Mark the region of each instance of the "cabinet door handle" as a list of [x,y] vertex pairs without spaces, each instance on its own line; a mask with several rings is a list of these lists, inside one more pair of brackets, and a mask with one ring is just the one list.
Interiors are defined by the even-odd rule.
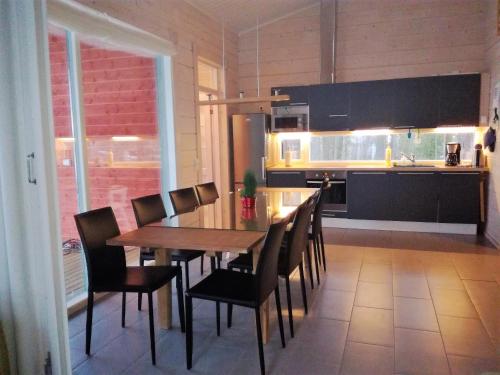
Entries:
[[478,175],[481,173],[477,172],[442,172],[443,175]]
[[330,114],[328,117],[330,118],[341,117],[348,117],[348,114]]
[[431,172],[399,172],[396,174],[401,175],[432,175],[435,173]]
[[262,178],[265,182],[266,179],[266,175],[265,164],[266,157],[261,157],[261,172]]
[[300,172],[296,171],[298,172],[282,172],[279,171],[275,172],[269,172],[272,174],[300,174]]
[[33,166],[35,155],[33,151],[32,153],[28,154],[27,157],[27,166],[28,182],[36,185],[37,181],[35,177],[33,172],[34,170]]
[[395,126],[392,128],[397,129],[408,129],[415,128],[415,126]]
[[387,173],[385,172],[352,172],[353,175],[384,175]]
[[297,106],[308,105],[308,103],[302,102],[292,102],[294,103],[289,103],[289,106]]

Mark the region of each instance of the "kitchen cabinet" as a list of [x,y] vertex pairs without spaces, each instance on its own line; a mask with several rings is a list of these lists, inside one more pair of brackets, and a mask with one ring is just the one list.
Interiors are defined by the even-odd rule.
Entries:
[[436,97],[440,87],[440,81],[439,77],[424,77],[420,78],[411,78],[394,80],[394,108],[392,128],[433,128],[438,126],[439,118],[439,102]]
[[392,220],[392,215],[391,202],[393,198],[391,188],[391,177],[389,173],[385,172],[363,172],[349,172],[347,179],[347,200],[348,218],[353,219],[380,220]]
[[385,80],[381,81],[354,82],[350,84],[350,100],[349,129],[387,128],[391,126],[393,122],[393,114],[395,90],[395,85],[394,80]]
[[480,74],[470,74],[466,75],[439,76],[440,85],[439,92],[439,125],[464,125],[477,126],[479,122],[480,94],[481,78]]
[[438,213],[439,181],[439,174],[432,172],[394,172],[391,177],[390,193],[392,197],[391,202],[391,220],[398,221],[431,222],[436,222]]
[[267,187],[306,187],[306,180],[304,171],[267,171]]
[[275,95],[275,90],[279,90],[279,95],[290,95],[290,100],[286,101],[275,102],[271,102],[272,107],[290,106],[299,105],[309,105],[309,94],[310,86],[289,86],[287,87],[275,87],[271,88],[271,95]]
[[442,172],[440,177],[439,196],[438,221],[441,223],[469,223],[473,224],[479,222],[480,198],[480,185],[481,173]]
[[309,99],[310,105],[310,122],[309,127],[311,131],[340,131],[349,129],[349,101],[350,103],[349,92],[350,84],[346,83],[330,84],[315,85],[310,87]]

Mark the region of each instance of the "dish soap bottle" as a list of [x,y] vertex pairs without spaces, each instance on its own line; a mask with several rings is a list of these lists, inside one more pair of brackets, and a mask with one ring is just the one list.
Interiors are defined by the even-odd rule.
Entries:
[[392,150],[389,143],[388,142],[385,152],[385,164],[388,168],[389,167],[391,166],[392,156]]

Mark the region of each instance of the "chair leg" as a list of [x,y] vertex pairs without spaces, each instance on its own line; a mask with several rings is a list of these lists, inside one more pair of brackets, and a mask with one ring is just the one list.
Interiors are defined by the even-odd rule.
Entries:
[[291,336],[293,339],[294,335],[293,320],[292,308],[292,304],[290,287],[290,283],[289,276],[286,276],[285,280],[286,286],[288,313],[289,323]]
[[303,263],[301,262],[299,266],[300,279],[302,295],[304,308],[305,315],[309,314],[308,313],[307,298],[305,284],[305,278],[304,274]]
[[[319,252],[319,247],[317,247],[316,241],[313,241],[313,249],[315,265],[316,270],[317,284],[320,285],[319,263],[319,259],[318,259],[320,255]],[[307,242],[310,243],[310,241]]]
[[233,304],[229,303],[228,305],[227,303],[227,327],[230,328],[231,328],[232,324],[232,318],[233,308]]
[[265,368],[264,355],[262,337],[262,332],[260,314],[260,307],[256,307],[258,308],[255,308],[256,320],[257,336],[259,355],[261,374],[264,375],[265,373]]
[[217,336],[220,336],[220,302],[216,302],[216,320],[217,332]]
[[324,270],[326,273],[326,264],[325,249],[323,237],[323,235],[322,231],[320,231],[319,235],[320,237],[321,249],[323,260],[323,264]]
[[[138,310],[141,311],[142,307],[142,293],[138,293]],[[141,267],[145,266],[144,265],[144,259],[141,253],[139,262]]]
[[126,294],[124,291],[122,294],[122,313],[121,318],[122,318],[121,322],[122,328],[125,327],[125,323],[126,303]]
[[216,256],[210,256],[210,260],[211,272],[214,272],[216,268],[215,257]]
[[218,253],[216,253],[217,267],[217,269],[220,269],[221,268],[221,264],[222,254]]
[[185,299],[186,307],[186,362],[188,370],[192,368],[192,358],[193,342],[192,319],[193,321],[192,314],[192,299],[190,296],[186,296],[186,301]]
[[305,250],[306,255],[306,259],[308,268],[310,281],[311,285],[311,289],[314,289],[313,273],[312,268],[312,263],[310,251],[310,244],[308,243]]
[[178,297],[178,309],[179,317],[181,328],[181,332],[185,332],[185,319],[184,302],[183,293],[182,276],[182,272],[183,271],[179,270],[176,277],[177,299]]
[[185,271],[186,285],[186,289],[188,289],[190,288],[189,273],[189,265],[187,260],[185,263]]
[[319,235],[313,237],[314,244],[317,246],[318,258],[319,264],[321,267],[322,263],[322,259],[320,251],[318,236],[319,237]]
[[275,289],[275,299],[277,311],[278,320],[282,347],[284,348],[286,347],[284,333],[283,320],[282,316],[281,303],[280,299],[279,284]]
[[93,308],[94,296],[92,291],[88,292],[87,308],[86,329],[86,346],[85,353],[90,356],[91,336],[92,330],[92,326]]
[[148,306],[150,334],[150,342],[151,348],[152,364],[156,366],[155,342],[154,323],[153,301],[153,299],[152,292],[148,292]]
[[200,275],[203,275],[204,271],[204,255],[203,255],[199,258],[201,258],[200,261]]

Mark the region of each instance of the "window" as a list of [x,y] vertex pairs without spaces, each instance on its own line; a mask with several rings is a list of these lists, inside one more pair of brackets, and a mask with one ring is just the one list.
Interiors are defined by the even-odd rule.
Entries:
[[297,160],[301,159],[300,151],[301,153],[301,144],[300,139],[286,139],[281,142],[281,159],[285,159],[285,153],[289,151],[290,152],[292,152],[292,159]]
[[386,135],[381,134],[373,135],[312,135],[310,146],[310,161],[381,161],[385,159],[385,150],[388,143],[392,147],[392,160],[399,160],[401,152],[408,154],[415,154],[417,160],[444,160],[446,143],[451,142],[460,142],[462,149],[461,156],[462,160],[471,160],[475,136],[474,129],[467,132],[446,133],[432,132],[420,132],[412,131],[410,139],[407,133],[397,133]]

